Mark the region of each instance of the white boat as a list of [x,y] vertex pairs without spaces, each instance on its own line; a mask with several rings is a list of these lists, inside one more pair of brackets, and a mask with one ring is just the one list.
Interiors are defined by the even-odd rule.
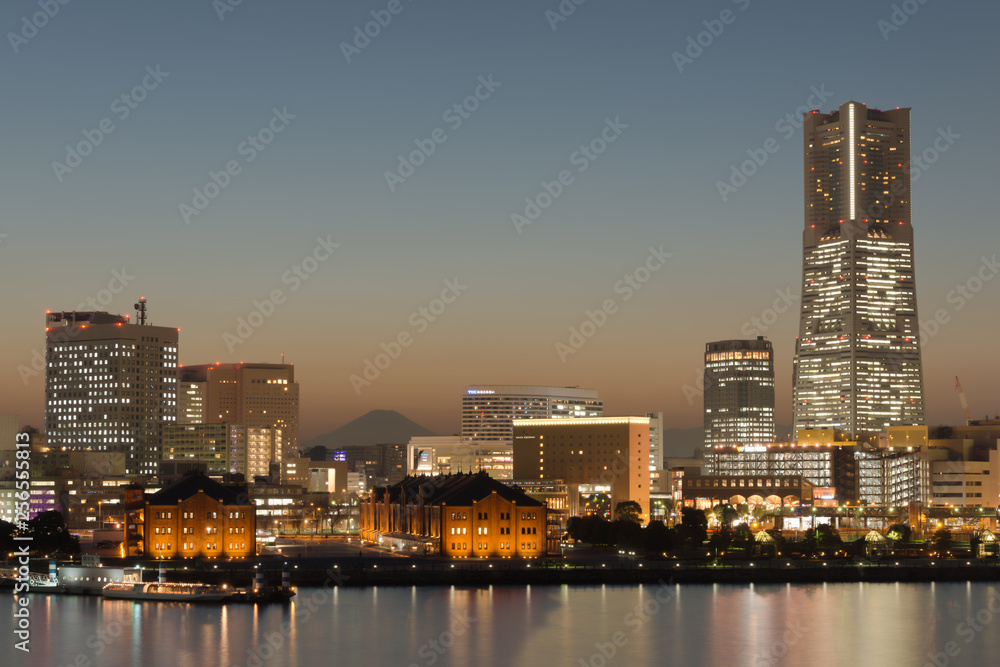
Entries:
[[221,587],[204,584],[178,583],[112,583],[105,586],[102,592],[103,596],[109,598],[158,601],[205,602],[214,602],[221,601],[231,596],[233,592]]
[[196,583],[175,583],[155,582],[145,583],[141,582],[141,573],[137,570],[127,569],[125,573],[125,581],[107,584],[102,590],[102,595],[108,598],[156,601],[203,602],[216,602],[224,600],[232,596],[233,592],[224,585],[220,586]]

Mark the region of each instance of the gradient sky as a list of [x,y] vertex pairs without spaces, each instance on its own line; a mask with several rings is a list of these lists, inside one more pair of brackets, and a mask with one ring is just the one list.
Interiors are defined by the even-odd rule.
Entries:
[[[220,18],[211,0],[176,2],[106,0],[69,3],[14,52],[9,33],[0,49],[4,109],[0,256],[6,296],[0,412],[42,423],[43,376],[21,377],[44,344],[44,310],[70,309],[101,294],[118,270],[133,276],[105,309],[128,314],[140,293],[148,298],[151,323],[181,328],[180,362],[294,361],[302,393],[302,438],[333,429],[373,408],[395,409],[438,432],[457,432],[461,391],[472,383],[580,385],[599,389],[609,415],[664,410],[668,426],[700,426],[701,397],[692,395],[708,340],[743,337],[783,291],[797,302],[762,331],[776,346],[777,421],[791,422],[791,373],[801,269],[802,187],[801,131],[788,138],[775,125],[806,102],[813,89],[830,91],[826,112],[851,98],[877,108],[912,107],[912,152],[931,147],[941,128],[960,136],[913,184],[919,314],[926,322],[941,308],[950,320],[923,344],[929,421],[961,422],[953,376],[960,375],[975,416],[998,411],[996,334],[1000,321],[1000,280],[990,281],[960,309],[947,296],[1000,250],[996,210],[996,127],[999,6],[993,3],[927,0],[885,37],[877,22],[892,20],[893,2],[631,1],[588,0],[553,30],[545,11],[558,11],[558,0],[456,1],[402,0],[402,11],[348,63],[340,45],[390,2],[244,2]],[[715,184],[772,136],[781,148],[725,202]],[[555,346],[608,298],[619,308],[582,348],[562,362]],[[383,174],[440,127],[448,138],[392,193]],[[567,168],[575,180],[519,235],[510,218]],[[232,159],[242,170],[188,225],[178,209]],[[52,165],[106,117],[116,126],[60,183]],[[370,385],[355,391],[349,379],[403,332],[413,341]],[[231,353],[223,337],[276,289],[284,302]],[[629,127],[581,174],[571,156],[616,117]],[[628,300],[614,286],[661,246],[673,256]],[[269,123],[275,107],[296,116],[251,163],[238,146]],[[442,115],[491,75],[500,84],[456,130]],[[680,72],[673,57],[725,10],[733,20]],[[122,120],[112,104],[143,81],[147,66],[169,74]],[[341,246],[296,288],[288,272],[316,249],[318,236]],[[431,303],[454,278],[466,288],[426,329],[410,315]],[[36,0],[9,0],[0,6],[2,32],[21,32],[23,18],[40,11]]]

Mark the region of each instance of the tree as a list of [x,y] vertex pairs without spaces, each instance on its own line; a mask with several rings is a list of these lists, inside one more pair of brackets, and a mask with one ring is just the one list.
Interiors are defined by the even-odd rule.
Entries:
[[842,540],[837,530],[828,524],[819,524],[816,529],[813,536],[817,548],[824,549],[836,549],[842,545]]
[[953,544],[953,537],[951,533],[948,529],[942,528],[934,533],[933,537],[935,549],[941,553],[949,552]]
[[687,544],[694,546],[700,546],[707,538],[707,529],[708,521],[703,511],[692,508],[686,507],[682,509],[682,518],[678,533],[682,540]]
[[33,551],[41,553],[53,553],[57,551],[72,554],[80,553],[79,540],[70,534],[65,524],[62,514],[54,510],[50,510],[39,514],[27,522],[27,532],[32,537],[31,546]]
[[635,522],[623,520],[616,520],[611,525],[615,545],[623,549],[629,549],[633,550],[637,549],[641,546],[643,529]]
[[663,553],[675,547],[676,543],[676,534],[661,521],[651,521],[643,531],[643,548],[646,552],[653,553]]
[[616,521],[625,521],[633,523],[637,525],[641,524],[641,519],[642,507],[638,502],[631,500],[619,502],[615,508],[615,515]]
[[886,536],[889,540],[903,542],[909,542],[911,535],[911,528],[906,524],[895,524],[890,526]]
[[734,532],[732,546],[748,551],[750,551],[754,541],[754,537],[749,525],[745,523],[741,523],[736,528]]
[[726,526],[715,531],[709,540],[709,547],[715,551],[716,555],[728,549],[732,542],[732,531]]
[[732,525],[739,517],[737,510],[729,503],[717,505],[713,510],[715,517],[719,524],[727,529],[732,527]]

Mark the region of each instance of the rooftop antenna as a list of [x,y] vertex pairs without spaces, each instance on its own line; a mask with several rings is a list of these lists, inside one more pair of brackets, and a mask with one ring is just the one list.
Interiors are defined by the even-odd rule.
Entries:
[[146,325],[146,300],[143,295],[138,302],[134,304],[134,307],[137,312],[138,325]]
[[281,354],[281,364],[284,365],[285,361],[285,356],[283,352]]

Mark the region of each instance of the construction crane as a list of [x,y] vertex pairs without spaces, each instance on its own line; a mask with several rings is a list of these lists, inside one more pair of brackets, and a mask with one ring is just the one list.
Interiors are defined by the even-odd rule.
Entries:
[[958,393],[964,413],[966,420],[966,425],[971,425],[973,421],[972,418],[964,391],[957,375],[956,378],[956,389]]

